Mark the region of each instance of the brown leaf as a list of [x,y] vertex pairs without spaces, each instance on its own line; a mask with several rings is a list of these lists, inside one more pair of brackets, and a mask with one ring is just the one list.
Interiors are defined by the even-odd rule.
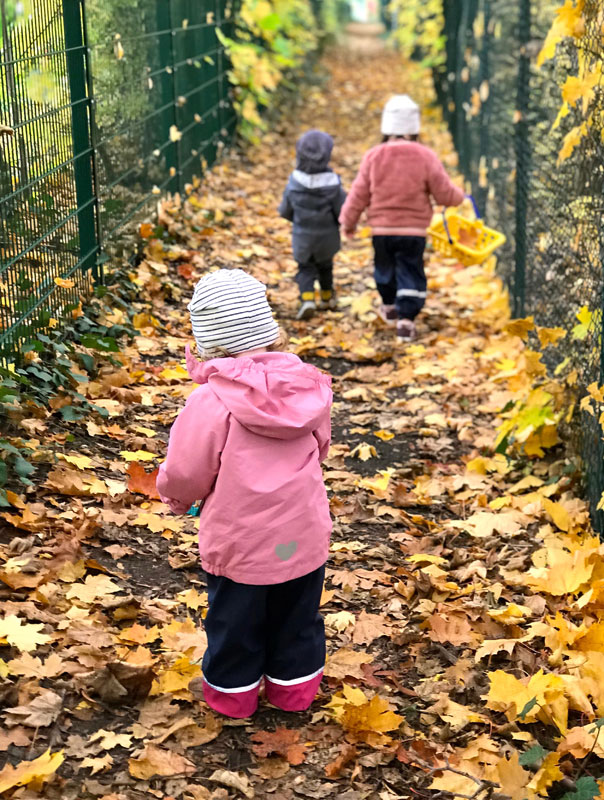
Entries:
[[31,741],[30,737],[25,728],[18,726],[10,730],[0,731],[0,751],[6,751],[9,746],[13,745],[17,747],[28,747]]
[[156,480],[159,468],[151,472],[146,472],[142,464],[137,462],[131,462],[128,466],[127,471],[129,478],[127,486],[130,492],[142,494],[151,499],[159,499],[159,494],[156,487]]
[[194,763],[170,750],[160,748],[152,744],[147,744],[142,753],[136,758],[129,759],[129,771],[132,776],[138,779],[147,780],[154,776],[170,777],[176,775],[190,775],[196,772],[197,768]]
[[139,702],[148,696],[152,683],[156,676],[152,666],[138,666],[122,662],[111,662],[91,674],[84,675],[79,678],[79,682],[86,687],[92,696],[97,696],[104,702],[108,704],[130,704]]
[[391,629],[382,615],[376,614],[369,614],[363,610],[358,618],[353,631],[352,639],[355,644],[369,644],[377,638],[390,635]]
[[61,713],[63,702],[63,698],[59,695],[49,690],[42,690],[41,694],[29,703],[29,704],[6,709],[7,721],[7,725],[15,725],[19,724],[35,728],[42,727],[46,727],[56,720]]
[[264,731],[258,731],[251,736],[252,741],[257,742],[252,747],[252,751],[258,756],[265,757],[272,754],[279,755],[287,759],[288,762],[293,765],[298,765],[304,762],[305,758],[305,745],[299,744],[300,732],[282,727],[278,727],[274,732]]
[[325,770],[326,778],[335,779],[339,778],[344,768],[352,761],[356,759],[357,755],[357,749],[354,745],[344,744],[338,757],[333,761],[326,765]]

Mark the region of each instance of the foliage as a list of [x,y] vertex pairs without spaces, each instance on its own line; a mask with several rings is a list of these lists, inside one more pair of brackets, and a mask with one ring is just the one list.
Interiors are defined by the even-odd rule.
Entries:
[[232,65],[229,76],[235,88],[235,104],[240,120],[239,129],[242,136],[252,142],[256,139],[258,130],[266,130],[266,123],[262,115],[264,109],[274,107],[278,97],[277,89],[282,86],[290,86],[303,69],[309,56],[317,47],[318,42],[316,22],[309,0],[243,0],[235,16],[236,34],[231,38],[216,30],[220,41],[226,46]]
[[577,66],[577,75],[567,74],[561,89],[563,101],[554,128],[569,114],[574,113],[576,124],[566,133],[558,161],[560,163],[570,158],[580,143],[587,137],[591,126],[602,127],[603,104],[601,86],[603,75],[604,42],[601,35],[602,20],[600,3],[595,0],[565,0],[564,5],[558,8],[554,21],[536,62],[540,66],[565,51],[574,53]]
[[443,32],[444,28],[443,5],[442,0],[391,0],[389,7],[390,12],[395,15],[396,25],[393,36],[402,54],[408,59],[419,58],[424,66],[437,67],[444,63],[446,38]]
[[[176,196],[161,205],[159,226],[143,225],[144,256],[129,276],[138,294],[114,284],[85,334],[106,338],[131,323],[137,335],[87,368],[77,359],[94,353],[77,341],[30,362],[50,372],[54,352],[90,378],[69,387],[90,403],[84,418],[62,418],[56,384],[47,405],[26,399],[10,411],[10,423],[24,439],[43,475],[34,487],[6,493],[0,554],[0,691],[0,749],[21,762],[0,772],[0,788],[14,798],[27,794],[65,795],[111,797],[118,774],[120,792],[208,800],[234,792],[248,800],[301,787],[308,796],[361,795],[379,784],[384,799],[426,795],[430,789],[462,798],[528,800],[569,795],[566,800],[588,800],[600,794],[604,700],[604,546],[593,530],[564,446],[543,441],[544,428],[565,429],[560,407],[572,399],[572,369],[547,378],[542,366],[566,340],[589,342],[596,314],[581,308],[573,334],[535,325],[531,318],[511,321],[507,295],[491,264],[465,268],[429,250],[430,300],[418,323],[419,341],[401,347],[376,317],[377,295],[367,275],[371,242],[366,235],[346,244],[334,267],[341,306],[306,323],[293,320],[298,297],[287,226],[275,213],[278,197],[291,169],[291,142],[305,125],[333,126],[346,156],[340,168],[346,185],[375,129],[375,115],[359,114],[359,103],[377,109],[393,80],[404,86],[410,78],[398,55],[382,54],[374,69],[354,76],[355,59],[341,54],[329,61],[332,85],[299,108],[296,123],[253,149],[244,165],[237,156],[213,172],[186,202]],[[333,439],[323,472],[335,524],[322,599],[328,652],[321,695],[309,714],[290,715],[285,729],[265,710],[242,724],[224,724],[199,701],[208,597],[197,577],[197,522],[192,515],[173,516],[156,498],[155,474],[165,452],[168,429],[193,389],[182,362],[190,331],[184,309],[197,279],[218,264],[238,265],[268,284],[269,299],[288,330],[292,350],[334,374]],[[451,156],[451,142],[434,116],[426,120],[424,135]],[[603,416],[604,388],[595,384],[588,395],[593,416]],[[497,428],[513,419],[505,452],[496,452]],[[420,82],[422,105],[433,99]]]

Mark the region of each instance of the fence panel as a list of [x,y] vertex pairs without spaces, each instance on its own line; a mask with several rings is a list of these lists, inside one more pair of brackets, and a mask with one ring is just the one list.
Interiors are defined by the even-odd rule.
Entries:
[[0,361],[9,362],[18,358],[20,346],[39,330],[56,325],[91,291],[93,280],[102,280],[102,263],[108,256],[129,256],[134,246],[133,232],[162,192],[186,191],[194,175],[201,175],[235,133],[236,119],[229,97],[228,61],[214,31],[220,25],[230,34],[230,0],[53,0],[36,0],[32,15],[23,13],[24,4],[0,0],[0,125],[7,127],[0,139]]
[[[463,0],[444,4],[447,45],[447,65],[435,74],[437,93],[460,155],[460,165],[491,224],[505,232],[508,240],[499,260],[500,268],[509,285],[515,315],[533,315],[537,324],[573,330],[581,308],[592,320],[584,341],[568,336],[548,365],[553,368],[564,356],[570,356],[579,374],[580,389],[604,379],[602,334],[604,230],[604,89],[601,71],[591,102],[591,123],[570,159],[558,159],[567,133],[584,121],[581,101],[559,118],[562,83],[582,63],[588,72],[604,57],[601,13],[588,16],[586,35],[559,43],[556,56],[537,69],[536,60],[560,2],[549,0],[511,0],[505,3],[488,0]],[[604,531],[604,516],[595,509],[604,489],[604,449],[598,420],[585,413],[581,433],[588,494],[596,527]]]

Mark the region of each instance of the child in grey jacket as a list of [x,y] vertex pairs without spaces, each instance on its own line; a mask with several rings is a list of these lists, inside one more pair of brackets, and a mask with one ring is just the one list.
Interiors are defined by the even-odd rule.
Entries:
[[301,304],[296,319],[309,319],[317,309],[314,287],[317,278],[320,286],[320,309],[336,308],[336,300],[333,287],[333,259],[341,245],[338,218],[346,196],[339,177],[328,165],[333,148],[333,138],[328,134],[318,130],[311,130],[301,136],[296,145],[296,169],[291,174],[278,210],[280,215],[293,223],[292,239],[294,257],[298,264],[297,281],[301,296]]

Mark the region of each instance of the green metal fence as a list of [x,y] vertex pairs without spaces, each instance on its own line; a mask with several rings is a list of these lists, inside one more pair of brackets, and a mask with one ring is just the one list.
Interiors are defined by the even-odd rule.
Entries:
[[[556,57],[537,69],[536,60],[560,2],[548,0],[457,0],[443,3],[447,41],[446,64],[434,73],[437,93],[454,138],[462,169],[490,223],[506,232],[508,240],[499,264],[509,286],[515,316],[533,315],[539,325],[563,327],[570,331],[577,323],[577,313],[584,308],[591,317],[588,335],[582,340],[568,336],[548,365],[569,355],[578,371],[580,387],[604,382],[602,338],[604,227],[604,87],[601,76],[590,101],[591,124],[571,158],[559,163],[558,156],[568,131],[585,120],[581,101],[555,126],[561,104],[560,86],[569,74],[577,74],[578,64],[597,65],[603,57],[602,18],[597,2],[587,1],[585,9],[593,7],[584,36],[559,43]],[[604,489],[604,451],[599,420],[586,413],[582,420],[582,447],[586,468],[587,488],[596,527],[604,532],[604,515],[595,509]]]
[[0,0],[0,173],[0,360],[11,361],[18,355],[20,344],[39,329],[59,324],[102,277],[103,263],[109,254],[127,255],[133,241],[132,232],[162,192],[185,192],[194,175],[200,175],[235,133],[236,119],[229,97],[226,56],[215,32],[218,26],[229,36],[232,16],[228,0]]

